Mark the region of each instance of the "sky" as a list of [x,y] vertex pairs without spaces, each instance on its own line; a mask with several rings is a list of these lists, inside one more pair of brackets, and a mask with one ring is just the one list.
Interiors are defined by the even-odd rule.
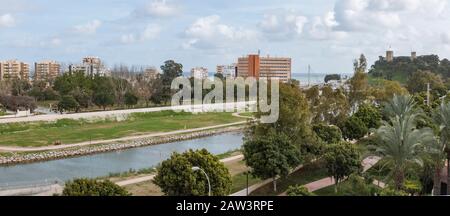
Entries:
[[109,67],[117,64],[142,65],[159,67],[166,60],[172,59],[184,65],[184,71],[189,71],[191,67],[203,66],[214,72],[217,65],[236,62],[237,58],[261,50],[262,55],[291,57],[293,62],[293,73],[305,73],[310,64],[314,73],[347,73],[352,72],[353,59],[364,53],[371,64],[391,46],[396,55],[409,55],[411,51],[417,51],[418,55],[437,54],[442,58],[450,58],[450,0],[244,0],[238,1],[220,0],[34,0],[0,0],[0,60],[17,59],[31,63],[42,60],[50,59],[68,63],[79,63],[82,57],[87,55],[100,56]]

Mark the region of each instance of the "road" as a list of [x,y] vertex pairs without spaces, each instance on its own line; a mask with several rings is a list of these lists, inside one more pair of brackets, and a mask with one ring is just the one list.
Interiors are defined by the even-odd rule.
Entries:
[[0,119],[0,124],[13,123],[17,123],[43,121],[49,121],[47,122],[55,121],[63,119],[89,119],[117,117],[124,117],[131,114],[136,113],[144,113],[166,111],[183,111],[196,113],[205,112],[213,112],[213,111],[225,108],[230,108],[245,109],[249,105],[255,105],[256,102],[238,102],[236,103],[223,103],[213,104],[195,105],[173,106],[163,107],[147,108],[137,109],[119,110],[96,112],[81,113],[67,114],[62,114],[56,115],[52,114],[31,116],[26,117],[10,118]]
[[192,129],[179,130],[175,131],[167,132],[153,133],[144,135],[132,136],[114,139],[107,140],[103,140],[89,141],[80,143],[63,145],[48,146],[38,147],[12,147],[0,146],[0,152],[33,152],[40,151],[59,150],[68,148],[88,146],[91,145],[103,144],[116,142],[136,140],[156,137],[160,137],[180,134],[196,132],[214,129],[228,127],[237,126],[242,125],[247,123],[247,121],[243,121],[239,122],[212,126]]

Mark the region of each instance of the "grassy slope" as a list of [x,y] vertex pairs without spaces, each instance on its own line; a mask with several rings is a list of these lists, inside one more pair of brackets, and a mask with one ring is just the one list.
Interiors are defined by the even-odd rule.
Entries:
[[0,125],[0,145],[7,146],[41,146],[52,145],[55,141],[59,140],[64,144],[69,144],[92,140],[113,139],[132,135],[136,135],[155,132],[162,132],[211,126],[221,124],[226,124],[244,120],[241,118],[234,117],[229,113],[217,113],[197,114],[165,112],[156,113],[136,114],[130,119],[122,122],[114,121],[101,121],[90,123],[85,121],[61,120],[56,123],[41,123],[12,124]]

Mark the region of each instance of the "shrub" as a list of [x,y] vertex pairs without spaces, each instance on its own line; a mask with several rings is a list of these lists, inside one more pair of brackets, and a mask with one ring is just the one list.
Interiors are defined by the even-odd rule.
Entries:
[[91,179],[76,179],[66,183],[65,187],[62,194],[64,196],[127,196],[131,195],[126,190],[112,182],[108,180],[103,181],[99,181]]
[[310,192],[309,191],[306,187],[298,185],[294,186],[290,186],[287,191],[287,195],[290,196],[315,196],[315,194]]

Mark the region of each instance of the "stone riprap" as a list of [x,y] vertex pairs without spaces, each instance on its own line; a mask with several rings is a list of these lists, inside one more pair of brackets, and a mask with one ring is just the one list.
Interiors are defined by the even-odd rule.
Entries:
[[28,163],[73,157],[88,155],[93,154],[109,152],[127,149],[174,142],[187,140],[210,136],[226,133],[240,131],[245,127],[241,126],[239,127],[233,127],[204,131],[160,137],[154,137],[145,139],[141,139],[124,143],[116,143],[100,145],[80,147],[76,148],[56,151],[50,151],[22,154],[15,154],[11,156],[0,156],[0,165],[8,165],[24,163]]

